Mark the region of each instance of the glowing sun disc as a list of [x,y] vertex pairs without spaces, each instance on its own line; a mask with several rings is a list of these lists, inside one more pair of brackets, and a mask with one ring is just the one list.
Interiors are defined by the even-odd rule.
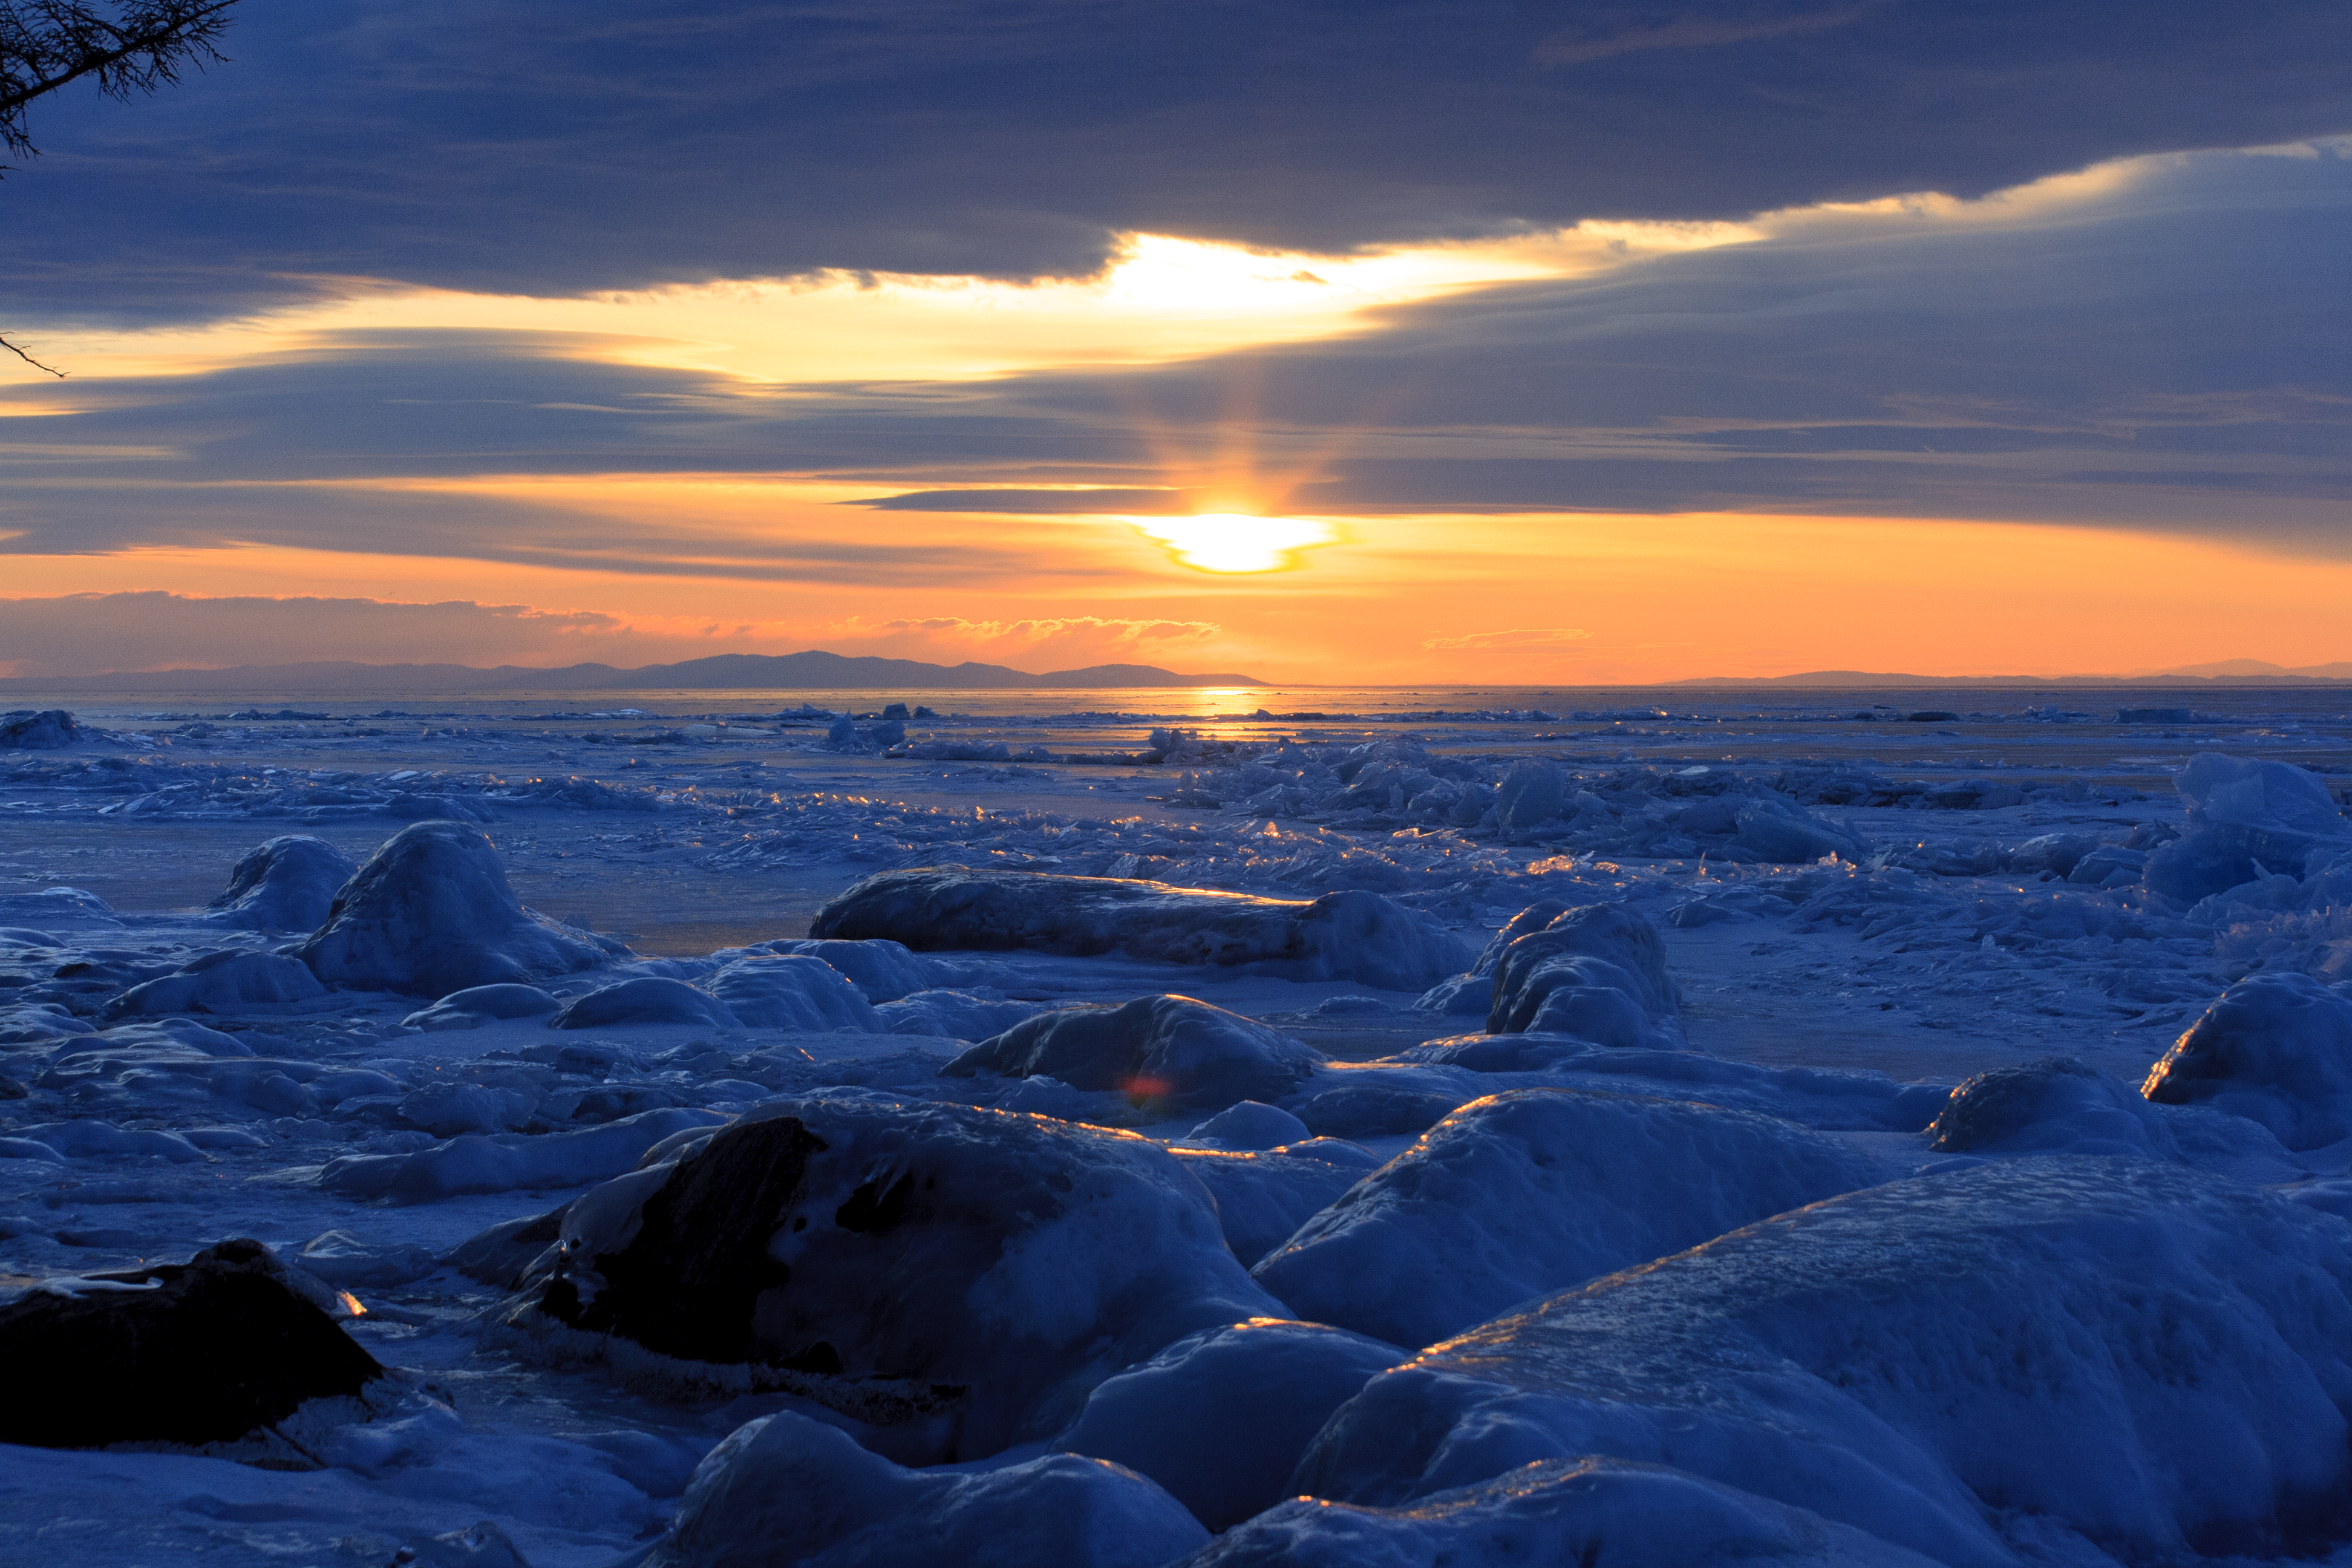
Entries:
[[1183,517],[1142,517],[1127,519],[1140,532],[1167,547],[1180,563],[1204,571],[1225,574],[1249,574],[1280,570],[1296,564],[1295,552],[1331,542],[1336,537],[1330,526],[1314,520],[1259,517],[1234,513],[1210,513]]

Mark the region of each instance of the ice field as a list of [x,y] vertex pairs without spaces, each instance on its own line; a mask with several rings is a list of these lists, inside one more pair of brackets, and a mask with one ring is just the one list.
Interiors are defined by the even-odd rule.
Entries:
[[0,721],[0,1563],[59,1564],[996,1565],[2164,1564],[2352,1556],[2352,691],[2118,689],[1913,691],[682,692],[486,699],[29,699]]

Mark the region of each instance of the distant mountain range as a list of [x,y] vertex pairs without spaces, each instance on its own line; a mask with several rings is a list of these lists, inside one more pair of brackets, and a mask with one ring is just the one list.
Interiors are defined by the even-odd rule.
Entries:
[[2051,676],[1926,676],[1896,672],[1822,670],[1764,678],[1696,678],[1661,684],[1683,688],[1759,687],[1872,689],[1916,688],[2000,688],[2133,684],[2158,685],[2190,682],[2239,686],[2292,685],[2352,681],[2352,661],[2290,668],[2253,659],[2235,659],[2163,669],[2141,669],[2121,674],[2072,674]]
[[0,689],[53,692],[203,692],[339,693],[552,691],[687,689],[902,690],[1218,687],[1256,687],[1267,684],[1250,676],[1228,672],[1181,673],[1149,665],[1114,664],[1034,674],[1000,666],[969,661],[953,666],[812,650],[783,656],[730,654],[625,669],[594,662],[547,669],[506,665],[488,669],[452,664],[369,664],[338,661],[62,677],[27,677],[0,680]]

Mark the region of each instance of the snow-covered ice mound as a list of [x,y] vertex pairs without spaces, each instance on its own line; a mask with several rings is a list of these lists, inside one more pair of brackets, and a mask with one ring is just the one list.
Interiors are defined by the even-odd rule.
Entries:
[[819,1032],[835,1030],[882,1031],[867,995],[845,971],[816,956],[761,954],[733,960],[716,972],[707,982],[710,994],[744,1026]]
[[728,1120],[719,1112],[666,1106],[569,1131],[533,1135],[519,1132],[467,1132],[411,1153],[342,1155],[316,1167],[294,1167],[268,1178],[279,1184],[305,1185],[354,1198],[381,1199],[402,1205],[431,1203],[457,1195],[561,1188],[610,1180],[634,1169],[656,1147],[672,1137],[698,1135]]
[[564,1212],[562,1247],[544,1258],[506,1310],[505,1321],[559,1354],[611,1355],[624,1372],[653,1378],[790,1389],[868,1424],[902,1457],[973,1458],[1060,1429],[1100,1379],[1197,1329],[1282,1312],[1227,1250],[1210,1196],[1165,1148],[1133,1134],[955,1105],[908,1103],[853,1090],[765,1106],[714,1135],[687,1134],[656,1149],[647,1166],[581,1197]]
[[1711,1105],[1568,1089],[1531,1089],[1507,1091],[1456,1109],[1410,1149],[1363,1180],[1253,1269],[1254,1278],[1301,1316],[1409,1346],[1426,1345],[1482,1322],[1512,1306],[1690,1247],[1764,1217],[1875,1183],[1881,1174],[1849,1146],[1784,1121]]
[[1482,1484],[1435,1493],[1402,1509],[1373,1508],[1299,1497],[1250,1519],[1175,1568],[1517,1568],[1522,1564],[1608,1564],[1612,1568],[1708,1568],[1769,1564],[1778,1568],[1934,1568],[1931,1560],[1844,1524],[1671,1468],[1602,1457],[1538,1460]]
[[1211,1530],[1224,1530],[1283,1499],[1298,1456],[1331,1413],[1377,1373],[1409,1358],[1400,1347],[1318,1323],[1258,1319],[1191,1335],[1095,1388],[1078,1419],[1052,1441],[1055,1447],[1121,1464],[1160,1483]]
[[1497,958],[1487,1027],[1490,1033],[1547,1032],[1570,1034],[1609,1046],[1676,1046],[1682,1043],[1676,991],[1665,971],[1663,942],[1654,925],[1622,905],[1591,905],[1563,911],[1539,930],[1514,939]]
[[646,1568],[769,1568],[786,1563],[823,1564],[823,1568],[898,1568],[919,1563],[952,1563],[964,1568],[1159,1568],[1205,1542],[1208,1532],[1160,1487],[1117,1465],[1063,1453],[971,1474],[929,1473],[906,1468],[859,1447],[847,1434],[787,1410],[750,1422],[729,1436],[698,1467],[667,1534],[646,1560]]
[[1950,1565],[2013,1563],[2003,1524],[2042,1536],[2063,1525],[2124,1562],[2167,1562],[2195,1554],[2305,1552],[2347,1533],[2347,1416],[2352,1399],[2352,1229],[2260,1188],[2149,1160],[2041,1158],[1898,1182],[1822,1202],[1488,1323],[1378,1378],[1333,1416],[1302,1462],[1295,1484],[1316,1496],[1387,1506],[1492,1479],[1528,1462],[1585,1454],[1664,1464],[1855,1527]]
[[208,904],[208,918],[215,923],[253,929],[309,932],[326,922],[337,893],[358,869],[347,856],[328,842],[310,836],[289,835],[271,838],[246,852],[235,864],[226,889]]
[[2352,1137],[2352,1001],[2304,973],[2259,973],[2231,986],[2154,1065],[2143,1088],[2147,1099],[2162,1104],[2207,1106],[2262,1123],[2289,1150],[2308,1152]]
[[330,985],[437,997],[472,986],[534,981],[596,967],[612,955],[605,943],[526,910],[509,887],[494,847],[478,828],[451,821],[425,821],[406,827],[381,847],[337,894],[324,925],[292,951]]
[[247,1006],[297,1002],[324,995],[326,989],[306,965],[294,959],[270,952],[223,951],[204,954],[171,974],[133,986],[110,1003],[106,1010],[110,1016],[189,1013],[233,1014]]
[[1297,978],[1354,981],[1397,989],[1422,989],[1461,968],[1465,953],[1444,928],[1374,893],[1350,889],[1304,901],[1178,888],[1150,881],[982,869],[925,868],[883,872],[855,884],[826,904],[810,927],[814,938],[892,939],[918,951],[1029,949],[1080,956],[1119,951],[1148,961],[1211,965],[1279,964]]
[[1310,1217],[1327,1206],[1381,1163],[1367,1148],[1338,1138],[1302,1136],[1298,1142],[1262,1151],[1228,1151],[1173,1146],[1173,1152],[1215,1199],[1220,1226],[1234,1257],[1247,1268],[1286,1241]]
[[1082,1091],[1123,1095],[1148,1120],[1220,1110],[1245,1100],[1276,1100],[1297,1089],[1324,1059],[1321,1053],[1255,1020],[1178,994],[1142,997],[1119,1006],[1083,1005],[1040,1014],[967,1050],[941,1071],[945,1077],[1049,1077]]
[[2345,817],[2319,776],[2287,763],[2206,752],[2195,755],[2176,778],[2176,786],[2188,804],[2188,834],[2154,851],[2144,873],[2149,889],[2181,904],[2189,904],[2270,873],[2302,877],[2320,860],[2352,849],[2352,820]]
[[[163,1445],[308,1468],[317,1462],[274,1430],[312,1400],[359,1400],[385,1369],[295,1287],[283,1265],[257,1242],[236,1238],[198,1252],[187,1263],[70,1280],[26,1293],[0,1308],[0,1360],[19,1381],[11,1397],[0,1403],[0,1442],[50,1448],[89,1448],[118,1444]],[[48,1382],[58,1396],[38,1397],[34,1389]]]

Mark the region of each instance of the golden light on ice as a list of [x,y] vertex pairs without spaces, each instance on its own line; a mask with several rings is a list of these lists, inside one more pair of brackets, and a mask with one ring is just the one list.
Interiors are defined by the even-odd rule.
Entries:
[[1294,565],[1296,551],[1333,542],[1337,535],[1328,524],[1314,520],[1260,517],[1237,513],[1208,513],[1183,517],[1142,517],[1128,519],[1140,532],[1167,547],[1181,563],[1203,571],[1224,574],[1250,574],[1280,570]]

